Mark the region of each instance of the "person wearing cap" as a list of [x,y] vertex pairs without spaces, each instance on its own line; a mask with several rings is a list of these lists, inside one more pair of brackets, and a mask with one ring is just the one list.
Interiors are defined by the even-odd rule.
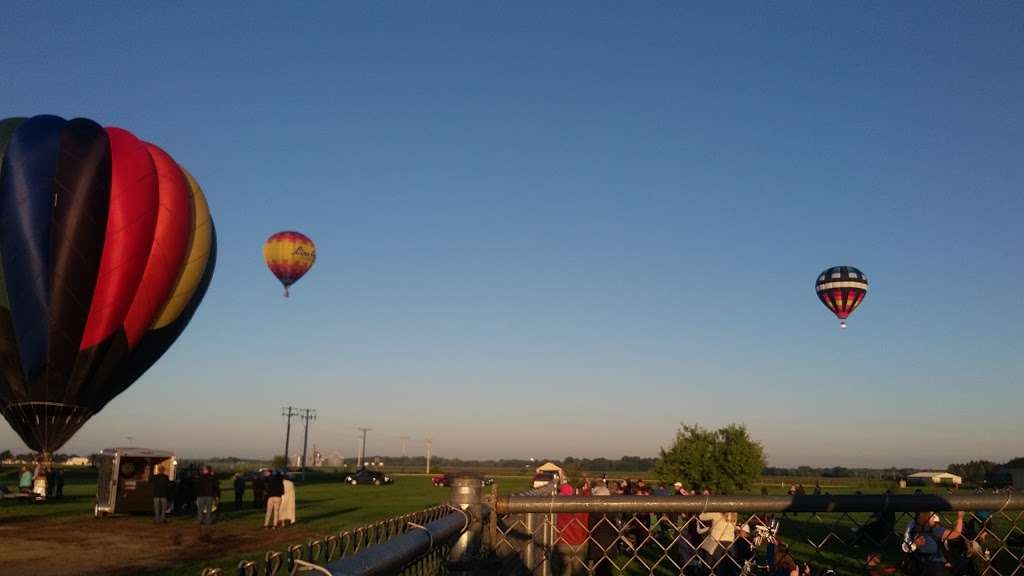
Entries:
[[956,522],[952,529],[947,529],[941,525],[941,520],[938,515],[932,512],[919,512],[913,521],[908,524],[903,537],[902,550],[913,557],[916,570],[907,570],[926,576],[945,576],[951,572],[941,549],[945,541],[960,537],[963,530],[964,512],[957,512]]
[[748,560],[753,560],[755,555],[755,549],[751,539],[751,529],[749,523],[744,523],[738,527],[734,544],[729,550],[729,553],[733,558],[737,567],[742,568]]

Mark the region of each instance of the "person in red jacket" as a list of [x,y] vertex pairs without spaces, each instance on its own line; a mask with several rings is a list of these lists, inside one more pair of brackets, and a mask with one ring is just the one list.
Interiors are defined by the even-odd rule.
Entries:
[[[585,563],[587,553],[589,532],[588,525],[589,519],[587,513],[559,513],[557,517],[558,536],[556,542],[554,560],[555,573],[564,576],[575,576],[585,574],[587,570]],[[572,496],[576,493],[571,484],[565,483],[560,487],[559,496]]]

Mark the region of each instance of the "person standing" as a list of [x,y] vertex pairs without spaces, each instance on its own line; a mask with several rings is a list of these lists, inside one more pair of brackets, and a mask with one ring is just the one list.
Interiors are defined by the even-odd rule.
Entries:
[[214,500],[220,497],[219,481],[213,473],[211,466],[203,466],[202,473],[197,484],[196,498],[197,510],[197,517],[201,524],[210,524],[213,522]]
[[160,466],[155,466],[153,474],[150,478],[150,484],[152,488],[154,517],[154,522],[158,523],[162,523],[166,522],[165,514],[167,507],[169,478],[162,470]]
[[55,470],[52,466],[45,471],[46,485],[46,494],[47,498],[51,498],[55,497],[56,485],[56,474]]
[[253,501],[253,507],[257,509],[265,506],[264,498],[265,500],[266,479],[265,475],[257,472],[252,479]]
[[277,474],[271,475],[270,471],[266,471],[264,476],[266,481],[266,492],[267,498],[264,525],[264,529],[271,529],[276,528],[281,521],[280,515],[281,502],[284,491],[284,485],[282,477]]
[[[589,517],[587,513],[558,513],[556,521],[558,532],[555,556],[556,569],[555,573],[564,576],[575,576],[584,574],[587,570],[586,561],[588,549],[589,525]],[[576,494],[571,484],[567,482],[560,487],[559,496],[572,496]]]
[[233,486],[235,498],[235,510],[240,509],[243,505],[243,499],[246,485],[245,480],[240,473],[235,473],[233,480]]
[[21,474],[19,478],[19,491],[23,493],[32,493],[33,477],[31,471],[29,471],[28,467],[23,465],[21,469]]
[[64,480],[64,475],[63,470],[57,470],[55,482],[56,482],[55,495],[57,499],[63,498]]
[[[617,525],[617,519],[614,515],[604,514],[590,514],[588,527],[591,541],[587,556],[590,569],[595,576],[612,576],[614,569],[614,561],[618,556],[618,541],[619,533]],[[592,496],[610,496],[611,494],[607,486],[601,484],[592,488]]]
[[282,494],[280,513],[282,526],[287,526],[295,523],[296,519],[295,508],[295,494],[294,483],[286,477],[283,480],[283,496]]

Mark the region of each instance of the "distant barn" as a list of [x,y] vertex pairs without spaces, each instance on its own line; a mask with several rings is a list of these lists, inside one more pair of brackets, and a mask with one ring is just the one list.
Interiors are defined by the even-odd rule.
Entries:
[[962,479],[960,476],[946,472],[918,472],[907,477],[906,482],[907,486],[930,486],[934,485],[957,486],[962,485]]

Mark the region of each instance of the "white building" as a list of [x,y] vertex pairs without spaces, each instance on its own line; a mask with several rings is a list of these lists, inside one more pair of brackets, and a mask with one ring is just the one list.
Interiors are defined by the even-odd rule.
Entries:
[[946,472],[918,472],[907,477],[907,486],[914,486],[941,485],[952,486],[960,486],[962,483],[962,477]]

